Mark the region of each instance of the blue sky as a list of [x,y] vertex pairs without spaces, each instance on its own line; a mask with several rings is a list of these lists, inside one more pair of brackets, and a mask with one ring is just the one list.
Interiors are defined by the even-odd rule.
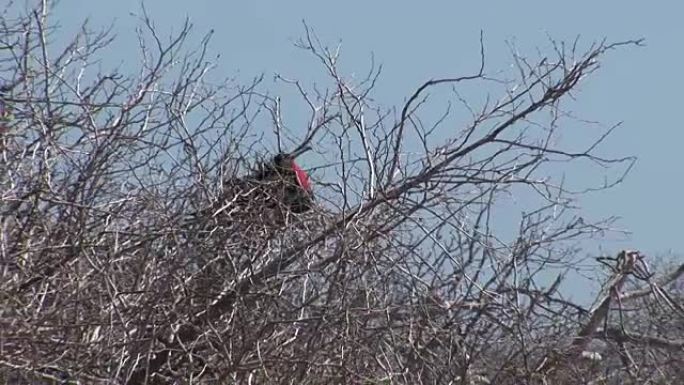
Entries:
[[[189,15],[198,34],[212,29],[216,32],[211,49],[221,55],[219,70],[246,80],[263,72],[269,78],[276,72],[299,78],[322,72],[309,57],[293,47],[292,42],[303,35],[302,20],[306,21],[326,43],[341,41],[343,49],[343,70],[362,73],[368,69],[371,54],[385,67],[375,97],[385,105],[398,104],[418,85],[428,78],[473,72],[478,59],[479,32],[484,31],[488,65],[492,69],[506,68],[512,64],[505,41],[515,41],[519,50],[534,55],[536,47],[548,47],[548,36],[558,40],[572,40],[579,34],[584,41],[646,38],[646,47],[614,51],[607,57],[601,70],[582,86],[574,111],[584,118],[600,121],[608,125],[623,121],[623,125],[602,148],[605,155],[637,155],[638,162],[627,180],[621,185],[607,192],[593,195],[583,200],[583,211],[595,218],[613,215],[623,217],[619,224],[634,233],[627,241],[602,243],[587,252],[612,251],[618,248],[636,248],[654,256],[684,252],[681,221],[684,211],[681,196],[684,185],[680,149],[684,140],[684,131],[677,112],[683,101],[680,94],[684,87],[684,51],[682,47],[684,3],[676,1],[644,2],[631,1],[613,2],[580,0],[571,2],[519,1],[458,2],[454,1],[274,1],[146,0],[146,7],[158,26],[169,31]],[[114,21],[119,38],[108,60],[128,62],[137,60],[133,31],[140,2],[136,0],[62,0],[55,13],[58,22],[68,29],[89,16],[95,26]],[[574,178],[595,178],[592,169],[579,169]]]

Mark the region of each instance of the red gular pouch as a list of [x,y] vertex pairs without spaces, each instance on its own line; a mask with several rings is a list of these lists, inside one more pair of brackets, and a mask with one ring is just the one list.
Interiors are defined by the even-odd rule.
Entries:
[[292,170],[294,171],[298,185],[307,192],[311,193],[312,189],[310,181],[309,176],[296,162],[292,161]]

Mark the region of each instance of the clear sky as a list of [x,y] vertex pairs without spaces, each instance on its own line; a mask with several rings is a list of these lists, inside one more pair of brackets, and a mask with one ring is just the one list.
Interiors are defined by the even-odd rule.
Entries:
[[[684,49],[681,40],[684,35],[684,2],[678,1],[461,1],[392,1],[386,0],[292,1],[146,0],[146,7],[158,26],[170,30],[189,15],[197,34],[213,29],[215,33],[212,49],[221,54],[220,71],[246,79],[264,73],[269,80],[274,72],[301,78],[322,72],[312,60],[291,45],[293,41],[303,35],[302,20],[306,21],[324,41],[334,44],[341,39],[345,71],[361,73],[368,69],[371,53],[384,67],[382,79],[375,96],[386,105],[400,103],[415,87],[428,78],[472,72],[477,61],[479,30],[484,32],[489,68],[506,68],[512,63],[504,41],[515,40],[520,50],[535,55],[535,47],[548,47],[548,35],[558,40],[573,40],[578,34],[586,41],[646,38],[646,47],[616,51],[608,55],[601,70],[583,85],[575,111],[584,118],[610,124],[623,121],[623,125],[602,148],[605,155],[637,155],[639,160],[629,177],[620,187],[583,199],[583,211],[595,218],[613,215],[622,217],[619,225],[634,232],[628,241],[602,244],[601,249],[611,252],[618,248],[635,248],[652,255],[684,252],[682,191],[684,186],[681,148],[684,141],[684,131],[677,112],[684,101],[680,94],[684,88]],[[137,20],[130,13],[139,13],[139,0],[62,0],[55,12],[58,22],[68,28],[88,16],[95,25],[114,22],[119,37],[116,54],[109,59],[123,61],[136,61],[135,41],[132,29]]]

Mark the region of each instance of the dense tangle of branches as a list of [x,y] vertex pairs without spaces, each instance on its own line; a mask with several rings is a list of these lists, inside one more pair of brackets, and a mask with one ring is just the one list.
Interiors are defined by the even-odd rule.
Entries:
[[[337,67],[339,50],[328,50],[307,27],[299,46],[320,62],[329,82],[326,90],[279,76],[278,84],[296,89],[311,114],[305,132],[287,131],[280,100],[263,91],[260,77],[247,86],[207,80],[212,72],[207,37],[193,48],[189,23],[169,39],[160,37],[147,16],[141,19],[139,69],[133,75],[96,69],[98,57],[111,41],[111,34],[84,29],[61,50],[46,5],[21,14],[7,7],[0,20],[0,98],[6,110],[0,128],[0,383],[205,384],[570,384],[673,384],[684,377],[684,339],[681,278],[684,266],[649,267],[649,256],[627,250],[588,266],[579,246],[609,230],[613,219],[593,220],[579,216],[574,203],[585,193],[619,184],[633,158],[606,159],[597,152],[613,128],[600,132],[586,148],[564,149],[556,134],[575,121],[563,105],[611,50],[641,42],[599,43],[583,48],[551,42],[548,57],[527,59],[514,53],[515,73],[490,72],[482,42],[481,66],[468,76],[430,80],[419,86],[398,110],[377,105],[371,96],[381,71],[372,67],[368,77],[352,83]],[[312,145],[317,205],[310,213],[294,214],[267,200],[279,188],[243,179],[258,163],[259,122],[270,124],[279,140],[294,148]],[[557,169],[583,159],[611,170],[613,178],[604,185],[576,190],[563,184]],[[590,307],[562,289],[585,265],[597,270],[604,288]],[[456,102],[440,117],[425,115],[429,91]],[[533,206],[521,216],[506,206],[512,196],[522,197]],[[518,228],[501,229],[513,214]],[[480,89],[486,93],[466,98],[460,93]]]

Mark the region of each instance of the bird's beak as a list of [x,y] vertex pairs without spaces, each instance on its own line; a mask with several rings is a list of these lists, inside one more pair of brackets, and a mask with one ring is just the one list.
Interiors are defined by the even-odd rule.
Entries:
[[292,158],[296,158],[298,157],[304,153],[312,149],[312,147],[307,145],[300,148],[294,150],[290,155]]

